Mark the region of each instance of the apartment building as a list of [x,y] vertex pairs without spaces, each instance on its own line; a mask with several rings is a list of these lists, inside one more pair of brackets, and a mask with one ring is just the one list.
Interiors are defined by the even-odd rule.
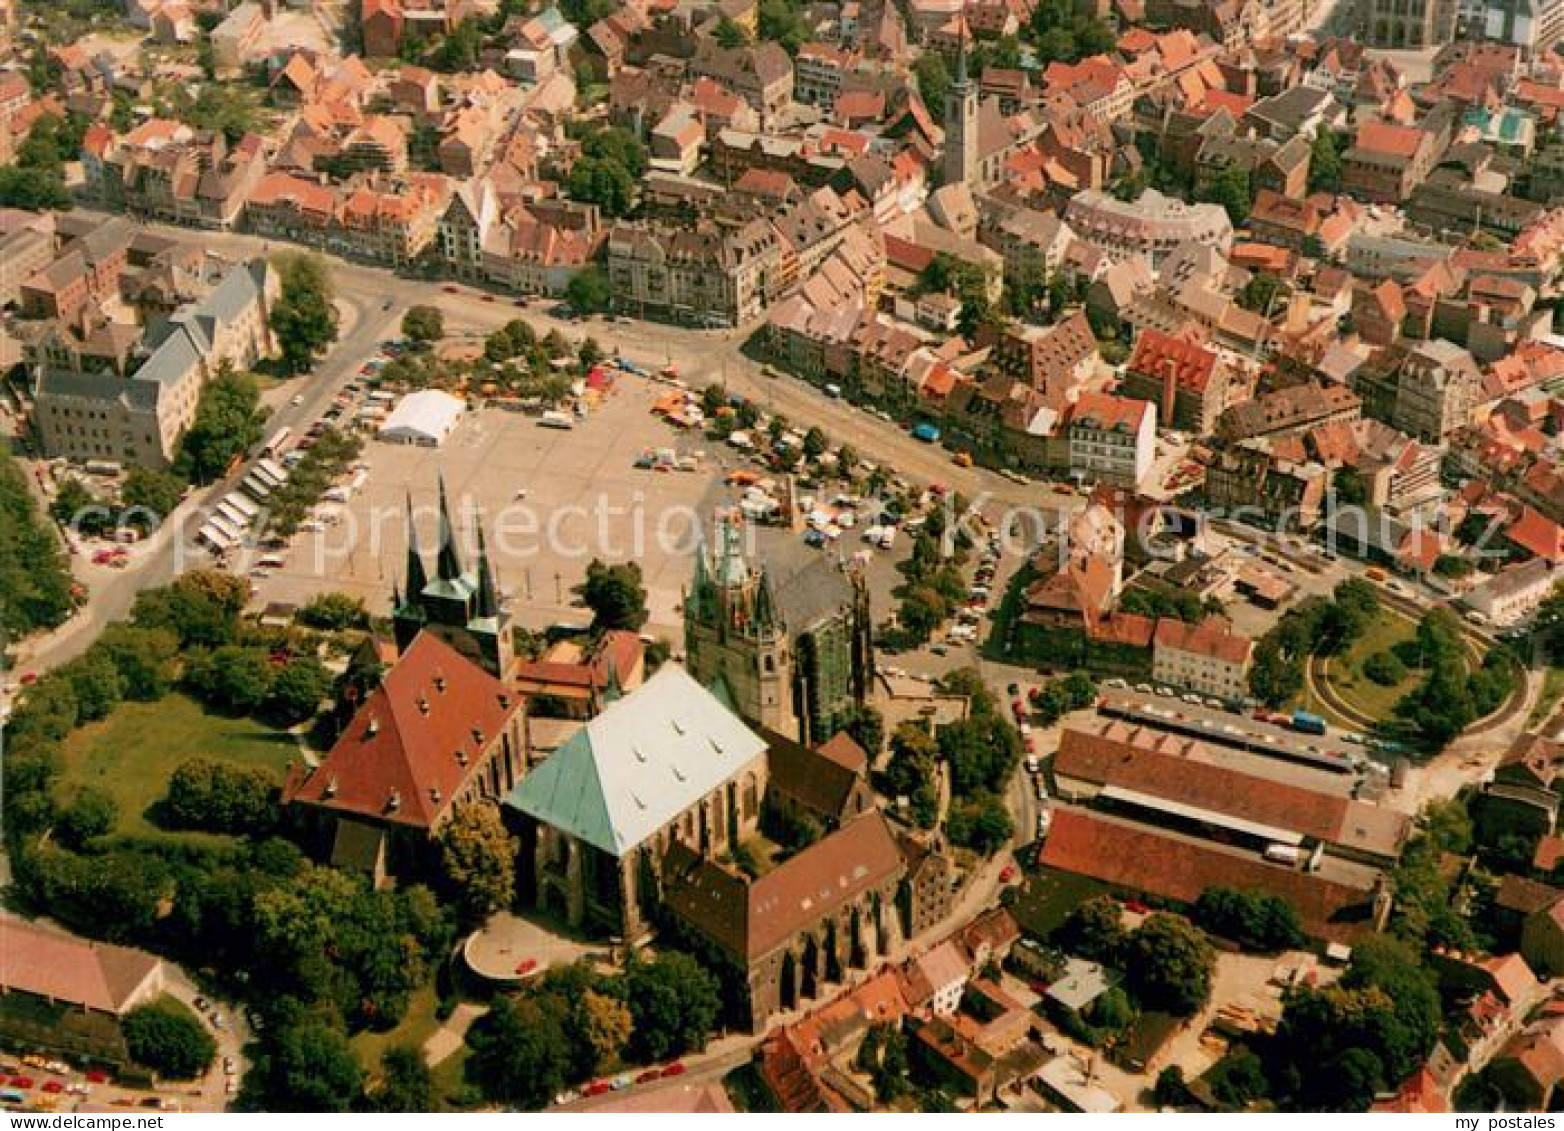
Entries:
[[273,349],[267,315],[278,285],[276,276],[262,258],[234,267],[208,296],[171,316],[148,342],[150,353],[127,378],[107,369],[58,368],[46,363],[39,372],[33,421],[46,454],[55,457],[85,460],[110,460],[130,466],[164,467],[172,460],[180,437],[193,419],[202,387],[225,360],[244,370]]
[[1148,188],[1135,202],[1126,202],[1100,190],[1086,190],[1071,197],[1064,218],[1079,239],[1116,258],[1146,255],[1155,269],[1178,246],[1192,242],[1226,252],[1231,246],[1234,231],[1225,208],[1212,204],[1187,204]]
[[1254,644],[1249,637],[1234,632],[1226,621],[1220,618],[1209,618],[1197,625],[1171,618],[1161,618],[1153,638],[1152,674],[1156,682],[1227,700],[1241,698],[1247,694],[1247,676]]
[[701,324],[738,326],[760,316],[776,297],[783,256],[783,241],[773,225],[759,218],[734,231],[724,231],[709,225],[690,230],[619,224],[610,231],[607,242],[607,265],[610,284],[619,307],[640,314],[656,314]]
[[1156,412],[1151,402],[1095,393],[1083,393],[1069,411],[1064,430],[1067,438],[1070,472],[1084,482],[1101,483],[1134,489],[1149,472],[1155,454]]

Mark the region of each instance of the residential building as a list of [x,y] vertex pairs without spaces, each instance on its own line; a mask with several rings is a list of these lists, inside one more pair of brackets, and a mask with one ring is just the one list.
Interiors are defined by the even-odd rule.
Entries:
[[1534,557],[1524,562],[1503,568],[1498,573],[1467,592],[1462,599],[1467,606],[1485,618],[1490,625],[1508,627],[1525,621],[1556,588],[1560,580],[1560,573],[1553,563],[1542,557]]
[[1364,44],[1378,48],[1415,50],[1438,47],[1450,42],[1455,34],[1459,7],[1456,0],[1415,0],[1411,4],[1399,0],[1369,0],[1358,13]]
[[1152,673],[1155,681],[1227,701],[1242,700],[1248,693],[1247,676],[1253,649],[1251,638],[1232,631],[1231,626],[1220,618],[1209,618],[1196,625],[1172,618],[1159,619],[1153,642]]
[[264,259],[234,267],[208,296],[174,314],[147,340],[148,354],[127,378],[109,369],[82,370],[43,364],[38,376],[33,422],[44,450],[50,455],[82,460],[110,460],[131,466],[164,467],[174,458],[179,438],[193,420],[202,387],[225,361],[242,371],[273,350],[267,312],[280,284]]
[[1147,328],[1140,334],[1119,390],[1123,396],[1150,401],[1158,407],[1160,424],[1203,436],[1213,433],[1218,419],[1236,397],[1239,385],[1229,365],[1213,350],[1188,339]]
[[1069,469],[1080,481],[1134,488],[1146,477],[1155,454],[1156,426],[1156,408],[1151,402],[1086,392],[1069,408],[1064,425],[1069,447]]
[[1155,268],[1178,246],[1191,242],[1225,251],[1232,245],[1232,226],[1224,207],[1210,204],[1187,204],[1147,188],[1135,202],[1120,201],[1109,193],[1089,189],[1071,197],[1064,218],[1078,238],[1117,258],[1145,255]]
[[1342,190],[1350,195],[1372,202],[1398,204],[1408,199],[1413,191],[1432,171],[1439,154],[1440,144],[1435,134],[1427,129],[1381,121],[1368,121],[1359,126],[1354,143],[1342,155]]
[[1441,338],[1418,343],[1406,354],[1395,376],[1394,395],[1388,423],[1411,436],[1432,443],[1442,443],[1454,432],[1470,424],[1479,399],[1482,379],[1476,360],[1465,350]]
[[764,219],[755,219],[737,230],[724,231],[708,225],[686,230],[619,223],[610,230],[607,240],[607,270],[618,308],[637,314],[653,313],[684,320],[739,327],[762,314],[777,296],[783,257],[782,239],[774,226]]

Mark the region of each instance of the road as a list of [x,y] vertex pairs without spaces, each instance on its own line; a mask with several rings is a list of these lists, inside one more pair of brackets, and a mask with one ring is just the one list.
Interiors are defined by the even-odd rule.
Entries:
[[[819,427],[837,442],[851,443],[862,456],[892,470],[898,478],[943,483],[996,511],[1051,512],[1071,501],[1045,484],[1021,485],[985,469],[957,467],[943,448],[918,442],[899,428],[791,378],[768,378],[740,350],[751,329],[716,331],[598,318],[572,324],[552,317],[541,301],[523,305],[504,296],[401,276],[388,269],[327,256],[345,332],[322,362],[292,387],[305,398],[303,404],[282,403],[268,425],[268,435],[283,424],[296,429],[321,416],[332,399],[385,339],[396,335],[403,310],[417,302],[437,306],[445,316],[448,334],[485,334],[515,318],[525,318],[541,335],[555,330],[574,342],[591,335],[606,350],[657,366],[673,363],[695,387],[718,383],[805,428]],[[234,487],[237,477],[192,494],[126,570],[108,573],[94,584],[87,606],[56,632],[18,645],[16,669],[41,672],[68,661],[84,651],[106,625],[127,615],[139,590],[169,583],[181,567],[180,552],[194,528],[189,519]],[[151,222],[146,228],[174,238],[197,239],[213,253],[236,259],[287,250],[293,246],[239,233],[198,232]]]

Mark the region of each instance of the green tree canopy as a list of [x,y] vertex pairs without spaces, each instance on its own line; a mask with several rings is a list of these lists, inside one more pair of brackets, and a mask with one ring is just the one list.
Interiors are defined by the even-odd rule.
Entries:
[[124,1018],[123,1028],[127,1049],[134,1060],[167,1077],[187,1080],[200,1075],[212,1064],[217,1044],[198,1019],[188,1008],[170,997],[133,1008]]
[[618,629],[638,630],[647,618],[646,593],[639,564],[633,561],[609,565],[595,558],[589,563],[585,580],[574,589],[594,615],[594,627],[605,630]]
[[338,321],[329,274],[323,260],[312,254],[290,253],[275,258],[281,279],[281,291],[271,310],[270,324],[279,346],[284,365],[290,372],[301,373],[308,370],[336,337]]
[[1143,921],[1126,942],[1124,965],[1129,985],[1137,1000],[1145,1007],[1183,1016],[1191,1015],[1203,1006],[1209,997],[1216,955],[1205,935],[1186,918],[1164,913],[1155,913]]

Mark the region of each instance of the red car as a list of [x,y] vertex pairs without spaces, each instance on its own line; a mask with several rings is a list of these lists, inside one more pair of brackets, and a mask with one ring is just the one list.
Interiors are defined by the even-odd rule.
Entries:
[[645,1083],[653,1081],[660,1078],[661,1073],[657,1068],[652,1068],[644,1071],[635,1078],[637,1083]]
[[586,1085],[582,1090],[583,1097],[592,1097],[602,1095],[606,1093],[610,1090],[610,1083],[607,1081],[599,1080]]
[[58,1094],[64,1092],[66,1086],[59,1081],[51,1079],[45,1082],[42,1087],[43,1092],[53,1094]]
[[536,959],[528,958],[518,964],[515,971],[517,975],[525,975],[537,968],[538,963]]
[[679,1061],[664,1068],[661,1073],[661,1077],[676,1077],[682,1075],[686,1072],[686,1066]]
[[27,1076],[15,1076],[10,1079],[9,1083],[11,1087],[21,1090],[31,1089],[34,1084],[34,1079]]
[[30,685],[36,682],[38,678],[37,672],[27,672],[20,676],[19,681],[21,685],[26,686]]
[[1014,865],[1007,864],[1002,869],[999,875],[1000,882],[1009,883],[1016,877],[1016,869]]
[[444,293],[451,294],[455,294],[459,293],[459,288],[453,285],[446,285],[441,288]]
[[109,1082],[109,1076],[104,1073],[96,1071],[90,1071],[85,1074],[86,1079],[89,1083],[96,1084],[104,1084]]
[[1137,914],[1148,914],[1151,910],[1149,906],[1138,900],[1126,900],[1125,907],[1130,911]]
[[1029,983],[1030,990],[1039,995],[1043,995],[1047,993],[1050,983],[1043,981],[1033,981]]

